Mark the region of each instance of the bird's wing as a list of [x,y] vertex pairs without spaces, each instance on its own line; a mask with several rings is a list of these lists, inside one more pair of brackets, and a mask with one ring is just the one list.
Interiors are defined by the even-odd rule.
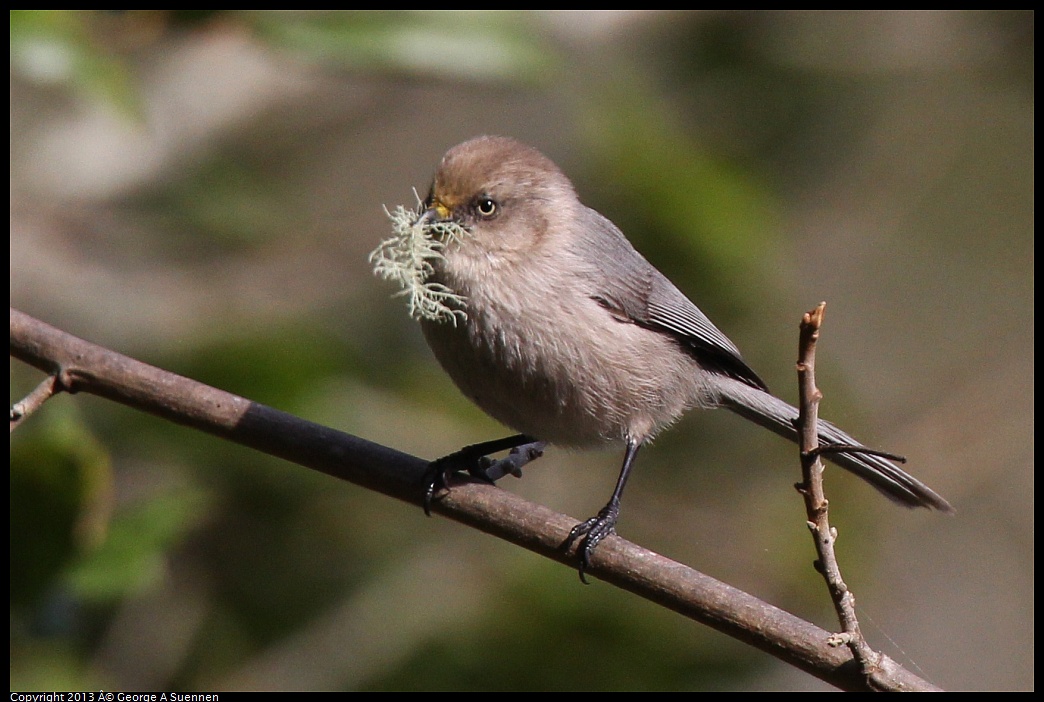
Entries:
[[738,349],[671,281],[641,256],[613,223],[595,211],[589,209],[584,229],[591,237],[584,243],[587,251],[597,251],[599,255],[597,265],[606,274],[595,277],[599,284],[592,297],[618,317],[674,337],[688,349],[705,368],[717,371],[767,392],[767,386],[742,358]]

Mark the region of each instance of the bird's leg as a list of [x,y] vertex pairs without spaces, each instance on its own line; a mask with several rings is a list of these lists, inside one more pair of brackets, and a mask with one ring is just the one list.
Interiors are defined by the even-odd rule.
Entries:
[[588,584],[584,573],[590,564],[590,557],[599,543],[606,537],[615,533],[615,527],[619,514],[621,496],[637,453],[642,444],[630,438],[627,442],[624,460],[615,489],[608,503],[593,517],[575,526],[570,532],[563,545],[564,548],[569,548],[578,538],[583,537],[578,549],[579,559],[579,575],[582,582]]
[[[500,439],[467,446],[455,452],[429,463],[429,477],[424,502],[424,512],[430,516],[430,507],[435,491],[447,487],[446,476],[457,471],[466,471],[472,476],[492,483],[509,473],[521,478],[521,467],[542,455],[547,442],[536,440],[529,436],[520,434]],[[490,459],[488,455],[511,448],[509,455],[499,460]]]

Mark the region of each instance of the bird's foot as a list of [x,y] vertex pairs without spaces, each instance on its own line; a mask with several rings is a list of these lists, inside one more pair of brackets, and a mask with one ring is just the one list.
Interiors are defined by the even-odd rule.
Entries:
[[508,455],[498,460],[487,459],[490,463],[477,473],[472,473],[473,476],[485,479],[492,483],[509,474],[517,478],[522,478],[522,467],[532,461],[542,457],[547,442],[537,441],[527,443],[511,449]]
[[486,456],[478,456],[466,455],[466,448],[430,462],[423,504],[425,515],[431,516],[431,505],[434,495],[438,492],[449,487],[447,477],[454,473],[465,471],[474,476],[484,478],[484,471],[495,462]]
[[491,459],[485,454],[508,447],[495,448],[499,442],[490,442],[465,447],[458,451],[436,460],[430,463],[424,501],[424,510],[426,515],[430,516],[430,507],[435,493],[443,489],[448,489],[447,476],[457,472],[466,472],[474,478],[493,484],[508,473],[518,478],[522,477],[522,467],[543,455],[547,443],[542,441],[530,441],[512,448],[506,457],[499,459]]
[[579,577],[584,584],[588,584],[585,573],[590,565],[590,558],[598,544],[608,536],[615,534],[615,527],[619,514],[619,502],[611,501],[595,516],[573,527],[562,546],[567,549],[578,539],[582,539],[577,549],[577,553],[579,557]]

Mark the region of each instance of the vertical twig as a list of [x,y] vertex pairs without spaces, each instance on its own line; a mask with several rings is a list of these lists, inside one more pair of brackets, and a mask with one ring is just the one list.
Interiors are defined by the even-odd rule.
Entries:
[[841,633],[832,636],[828,642],[833,646],[847,645],[870,683],[881,669],[882,657],[870,647],[861,633],[855,610],[855,599],[842,577],[834,550],[834,544],[838,535],[837,529],[830,526],[828,518],[828,501],[824,495],[823,480],[824,465],[819,456],[818,421],[818,408],[822,395],[815,383],[815,351],[826,303],[822,302],[813,310],[804,315],[800,328],[799,359],[797,365],[800,398],[798,424],[800,441],[803,482],[797,486],[805,501],[809,529],[813,536],[817,555],[816,568],[824,577],[842,628]]

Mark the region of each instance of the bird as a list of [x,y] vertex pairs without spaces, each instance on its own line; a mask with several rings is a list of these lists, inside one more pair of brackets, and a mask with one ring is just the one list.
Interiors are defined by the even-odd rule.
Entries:
[[[610,445],[623,447],[623,463],[611,498],[596,515],[576,525],[563,545],[576,543],[581,581],[599,543],[616,531],[622,495],[640,449],[691,409],[725,408],[794,442],[798,440],[795,422],[799,411],[773,394],[742,357],[739,350],[681,290],[641,255],[612,221],[582,203],[572,182],[553,161],[536,149],[508,136],[479,136],[448,149],[437,166],[429,192],[407,222],[412,232],[421,231],[428,249],[412,258],[412,276],[436,308],[414,314],[436,359],[462,393],[493,418],[519,433],[502,439],[475,444],[433,462],[425,509],[450,472],[465,469],[493,480],[540,456],[548,445],[580,448]],[[953,512],[949,502],[888,459],[871,451],[827,421],[819,422],[819,442],[840,449],[824,457],[855,474],[900,505]],[[497,462],[487,456],[509,448],[513,453]]]

